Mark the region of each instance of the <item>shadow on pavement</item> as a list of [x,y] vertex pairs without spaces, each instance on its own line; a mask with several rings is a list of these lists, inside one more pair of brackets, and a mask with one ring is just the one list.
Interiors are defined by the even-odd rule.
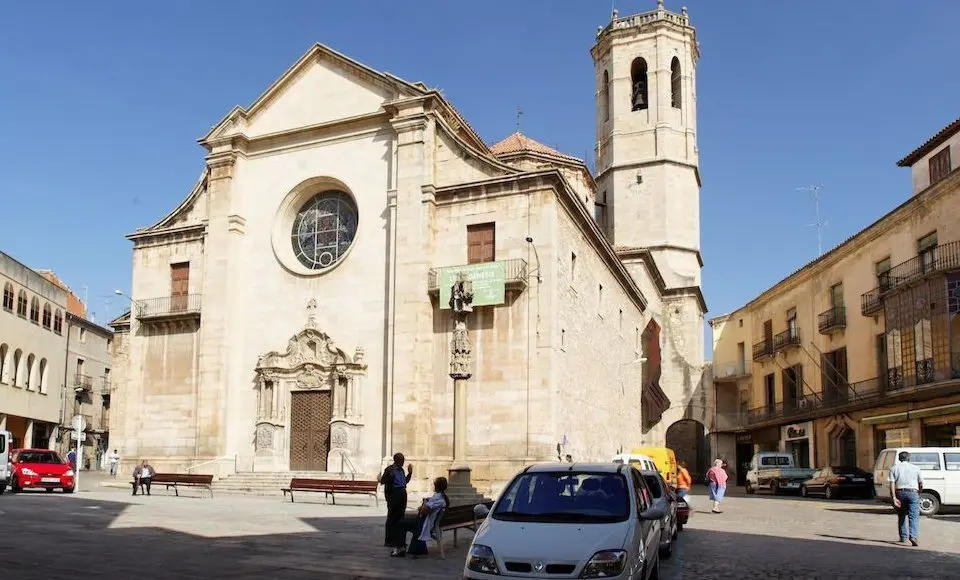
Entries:
[[905,577],[915,580],[926,579],[960,578],[960,556],[916,548],[903,547],[869,540],[869,544],[856,543],[860,538],[837,536],[826,536],[822,539],[788,538],[766,535],[740,533],[733,531],[711,531],[687,528],[682,533],[673,558],[662,563],[662,576],[669,579],[750,578],[778,579],[811,578],[842,578],[850,580]]

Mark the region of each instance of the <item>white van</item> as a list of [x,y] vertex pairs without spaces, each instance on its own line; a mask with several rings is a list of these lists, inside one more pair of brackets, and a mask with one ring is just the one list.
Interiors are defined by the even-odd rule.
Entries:
[[920,448],[895,448],[885,449],[879,454],[874,467],[874,481],[877,501],[892,503],[888,478],[890,468],[899,462],[898,456],[900,452],[910,452],[910,462],[921,469],[923,480],[923,489],[920,495],[920,511],[922,515],[936,515],[942,506],[960,506],[960,448],[938,447],[924,447]]
[[611,461],[617,464],[626,464],[635,467],[639,470],[647,470],[658,471],[657,467],[653,459],[646,455],[622,453],[615,455]]
[[12,442],[12,434],[7,431],[0,431],[0,494],[3,494],[9,482],[11,469],[10,458],[10,446]]

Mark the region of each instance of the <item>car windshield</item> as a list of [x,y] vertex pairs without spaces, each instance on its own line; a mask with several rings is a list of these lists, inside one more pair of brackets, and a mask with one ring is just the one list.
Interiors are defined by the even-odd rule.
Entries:
[[761,466],[788,466],[791,462],[790,457],[786,456],[767,456],[760,459]]
[[663,496],[663,491],[658,477],[653,475],[643,475],[644,478],[650,490],[650,492],[653,498],[658,499]]
[[625,521],[629,516],[630,508],[626,478],[621,473],[562,472],[552,472],[522,473],[515,478],[504,492],[492,515],[494,519],[514,521],[595,523]]
[[63,462],[59,455],[52,451],[24,451],[19,454],[17,460],[19,463],[42,464],[62,464]]

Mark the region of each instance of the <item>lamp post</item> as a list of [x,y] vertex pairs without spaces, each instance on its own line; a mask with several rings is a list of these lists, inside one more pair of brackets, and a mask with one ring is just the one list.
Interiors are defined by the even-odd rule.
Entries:
[[467,388],[467,381],[472,375],[472,356],[466,320],[467,315],[472,311],[473,294],[471,281],[467,280],[464,274],[460,273],[452,286],[450,302],[454,323],[453,337],[451,341],[450,364],[449,376],[454,380],[454,438],[453,461],[450,471],[450,483],[469,484],[470,478],[470,469],[466,462],[466,424],[467,408],[466,404]]
[[138,301],[134,299],[122,291],[118,289],[114,290],[114,294],[128,299],[136,311],[136,314],[139,316],[142,312],[142,304]]

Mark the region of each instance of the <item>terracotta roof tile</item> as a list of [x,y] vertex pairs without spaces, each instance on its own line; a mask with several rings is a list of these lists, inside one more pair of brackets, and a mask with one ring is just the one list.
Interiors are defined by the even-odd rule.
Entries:
[[901,167],[910,166],[917,162],[925,155],[943,143],[953,134],[960,130],[960,118],[959,118],[941,130],[919,147],[897,162],[897,165]]
[[520,153],[531,152],[543,154],[559,158],[564,160],[582,163],[581,159],[562,153],[537,141],[526,136],[519,132],[516,132],[490,147],[491,152],[496,156],[502,156]]

